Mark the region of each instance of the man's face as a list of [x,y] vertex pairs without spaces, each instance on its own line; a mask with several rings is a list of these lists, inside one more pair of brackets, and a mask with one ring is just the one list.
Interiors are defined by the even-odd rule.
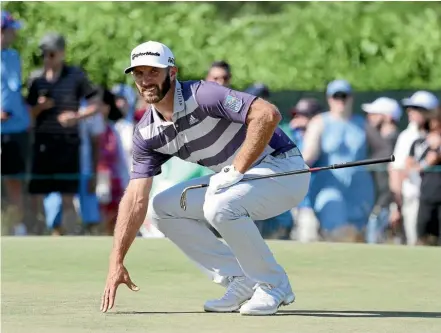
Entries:
[[369,113],[367,116],[368,121],[373,127],[377,127],[381,125],[385,120],[386,119],[385,115],[381,114]]
[[296,129],[306,129],[308,124],[310,120],[310,118],[302,114],[295,114],[292,119],[290,123],[291,128]]
[[329,97],[328,98],[328,103],[330,107],[330,109],[337,112],[341,112],[350,111],[352,108],[353,101],[353,97],[351,95],[344,92],[338,92],[333,95]]
[[8,47],[13,43],[16,38],[17,34],[16,30],[12,28],[4,28],[6,29],[2,29],[2,44]]
[[421,127],[426,123],[426,118],[425,113],[427,113],[427,110],[419,108],[413,107],[408,107],[407,110],[409,122],[417,124],[420,128]]
[[116,104],[119,109],[125,114],[127,114],[129,109],[129,104],[125,98],[123,97],[117,97],[116,100]]
[[230,75],[224,68],[218,67],[212,67],[207,75],[206,80],[207,81],[209,81],[218,83],[218,84],[223,86],[228,87],[230,83]]
[[45,50],[43,51],[42,52],[43,62],[45,67],[48,68],[56,68],[61,66],[64,61],[65,55],[64,51],[58,50]]
[[175,80],[177,71],[175,67],[163,68],[159,68],[148,66],[140,66],[135,68],[134,68],[132,73],[135,79],[135,83],[138,90],[140,94],[143,98],[146,103],[151,104],[155,104],[160,102],[165,96],[170,89],[171,83]]

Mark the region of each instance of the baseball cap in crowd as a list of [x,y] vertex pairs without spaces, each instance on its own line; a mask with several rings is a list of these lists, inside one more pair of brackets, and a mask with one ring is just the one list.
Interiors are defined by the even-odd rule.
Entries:
[[160,68],[166,68],[170,66],[175,66],[175,59],[173,54],[171,50],[165,45],[161,43],[153,41],[148,41],[137,46],[132,50],[131,55],[131,63],[130,67],[126,68],[125,71],[126,74],[131,72],[134,67],[141,66],[150,66]]
[[327,87],[326,94],[327,96],[331,96],[337,93],[341,93],[350,94],[352,93],[352,88],[349,82],[345,80],[335,80],[331,82],[330,82]]
[[391,98],[385,97],[381,97],[370,103],[362,104],[362,110],[367,113],[376,114],[381,114],[390,116],[394,121],[399,121],[402,115],[402,110],[398,102]]
[[1,29],[5,29],[9,28],[16,29],[16,30],[21,28],[21,22],[17,20],[15,20],[9,12],[2,10],[1,15]]
[[429,110],[433,110],[439,107],[439,101],[436,96],[429,92],[425,91],[417,91],[417,92],[413,94],[410,98],[406,98],[402,100],[402,103],[404,107],[414,107]]
[[316,99],[312,98],[303,98],[298,101],[298,102],[291,110],[292,117],[293,116],[298,115],[302,115],[311,118],[320,113],[323,109],[320,104]]
[[245,92],[255,96],[264,98],[268,98],[270,94],[269,88],[265,85],[262,83],[256,83],[246,89]]
[[39,43],[39,48],[43,51],[61,51],[65,49],[66,43],[65,39],[61,34],[55,33],[49,33],[42,37],[42,38]]

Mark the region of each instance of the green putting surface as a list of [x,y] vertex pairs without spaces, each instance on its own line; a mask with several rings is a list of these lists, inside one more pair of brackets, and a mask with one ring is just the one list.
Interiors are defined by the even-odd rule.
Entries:
[[278,260],[286,269],[297,297],[296,302],[287,307],[282,307],[277,315],[266,317],[244,317],[237,313],[221,314],[203,313],[203,304],[207,299],[220,297],[224,290],[210,281],[170,242],[164,239],[151,240],[137,239],[128,254],[126,265],[134,282],[140,287],[140,292],[132,292],[124,284],[118,289],[115,309],[104,315],[98,310],[107,272],[108,258],[112,242],[111,237],[17,238],[3,237],[2,245],[2,333],[60,333],[87,332],[99,333],[148,332],[242,332],[272,332],[325,333],[363,332],[420,333],[441,332],[441,248],[390,246],[370,246],[362,244],[333,244],[321,243],[304,245],[286,241],[274,241],[269,243]]

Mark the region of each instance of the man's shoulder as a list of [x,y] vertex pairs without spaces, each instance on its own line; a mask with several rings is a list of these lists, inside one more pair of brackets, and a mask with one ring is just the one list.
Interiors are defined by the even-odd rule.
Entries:
[[186,81],[180,81],[181,86],[184,97],[190,96],[191,95],[195,93],[201,85],[201,83],[204,81],[200,80],[188,80]]

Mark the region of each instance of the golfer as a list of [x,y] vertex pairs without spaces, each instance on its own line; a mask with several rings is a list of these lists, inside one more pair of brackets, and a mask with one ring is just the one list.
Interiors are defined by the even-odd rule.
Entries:
[[[149,108],[136,127],[133,140],[133,160],[130,182],[120,203],[106,284],[102,298],[101,311],[105,312],[113,307],[118,284],[126,284],[133,292],[138,290],[124,265],[124,259],[146,215],[153,177],[161,173],[161,165],[173,156],[210,168],[215,174],[181,183],[158,194],[152,198],[152,215],[157,227],[206,273],[216,282],[226,287],[223,298],[207,301],[204,306],[205,311],[230,312],[240,309],[240,313],[246,315],[267,315],[276,313],[279,306],[292,303],[295,298],[285,271],[276,261],[253,221],[267,219],[280,214],[292,208],[302,201],[308,190],[310,173],[240,182],[247,175],[265,175],[307,168],[298,148],[278,127],[281,115],[275,106],[257,97],[210,82],[200,81],[178,81],[174,55],[168,47],[158,42],[150,41],[134,47],[131,53],[131,65],[124,71],[133,75],[136,86]],[[180,208],[180,194],[185,187],[201,183],[210,183],[208,188],[188,191],[186,211]],[[207,227],[203,220],[208,221],[219,233],[227,244],[218,239]]]

